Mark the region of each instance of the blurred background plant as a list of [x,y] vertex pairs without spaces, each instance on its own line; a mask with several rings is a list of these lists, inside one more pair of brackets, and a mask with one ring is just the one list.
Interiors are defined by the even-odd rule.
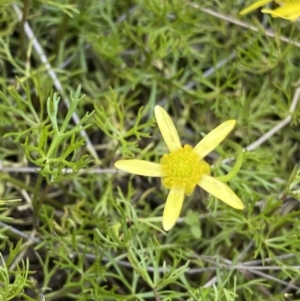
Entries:
[[[299,160],[300,148],[299,67],[300,59],[299,22],[273,18],[257,10],[246,16],[239,16],[239,12],[253,2],[160,0],[106,1],[48,1],[14,1],[0,0],[0,263],[0,300],[247,300],[298,300],[300,291],[299,262],[300,251]],[[158,179],[134,176],[115,171],[112,165],[120,158],[136,158],[157,162],[167,150],[155,123],[153,109],[156,104],[163,106],[173,118],[183,142],[193,145],[224,120],[237,119],[237,126],[225,142],[206,158],[213,167],[214,176],[223,176],[231,170],[236,153],[232,143],[244,148],[243,164],[230,185],[246,206],[244,211],[236,211],[198,189],[185,200],[180,219],[170,232],[166,233],[161,228],[162,211],[167,193]]]

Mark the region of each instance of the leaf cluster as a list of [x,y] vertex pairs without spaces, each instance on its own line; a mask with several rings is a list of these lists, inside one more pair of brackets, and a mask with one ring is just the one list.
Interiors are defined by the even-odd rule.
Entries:
[[[245,301],[270,300],[283,301],[299,299],[300,213],[299,129],[300,113],[299,103],[291,113],[290,106],[299,83],[300,52],[297,45],[281,40],[282,35],[297,42],[299,31],[299,24],[263,16],[258,12],[242,20],[259,28],[256,33],[231,22],[242,8],[237,2],[135,0],[131,1],[49,1],[0,1],[0,185],[0,300],[141,300],[165,301],[170,300],[240,300]],[[135,176],[117,172],[113,167],[116,159],[135,158],[157,162],[166,151],[152,112],[156,104],[163,106],[172,117],[183,143],[193,145],[224,120],[237,119],[237,126],[220,147],[204,159],[213,166],[212,173],[228,184],[245,203],[245,211],[236,211],[200,190],[186,198],[181,215],[175,227],[166,234],[161,228],[161,218],[168,191],[164,190],[159,179]],[[279,129],[262,144],[250,151],[244,149],[279,124],[288,115],[292,121]],[[14,6],[19,7],[24,19],[19,23]],[[47,63],[40,61],[44,57],[36,48],[37,41],[43,49]],[[28,38],[24,22],[29,25],[35,37]],[[266,36],[265,28],[275,31],[275,37]]]

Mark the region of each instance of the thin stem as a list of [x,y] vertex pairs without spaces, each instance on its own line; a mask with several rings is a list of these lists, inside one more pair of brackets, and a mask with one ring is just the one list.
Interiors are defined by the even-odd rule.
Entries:
[[64,14],[62,18],[62,20],[58,29],[57,33],[56,40],[55,44],[53,48],[52,55],[56,57],[56,56],[58,52],[60,43],[62,40],[62,39],[66,32],[67,26],[68,28],[69,16],[66,14]]
[[25,49],[25,34],[24,25],[27,19],[29,6],[29,0],[23,0],[23,4],[22,17],[20,24],[20,50],[19,48],[21,58],[24,59],[26,58]]
[[36,184],[35,184],[33,196],[32,200],[33,212],[34,210],[33,217],[33,224],[36,229],[37,227],[37,221],[38,211],[40,207],[40,203],[38,198],[40,197],[40,193],[43,177],[41,174],[39,174],[37,180]]

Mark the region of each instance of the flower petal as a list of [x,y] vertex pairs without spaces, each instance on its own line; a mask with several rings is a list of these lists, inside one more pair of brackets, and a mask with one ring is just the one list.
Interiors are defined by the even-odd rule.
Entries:
[[220,181],[210,176],[203,174],[200,181],[197,184],[202,188],[212,195],[229,205],[234,208],[240,210],[244,209],[244,205],[240,199],[227,185]]
[[172,187],[174,188],[171,188],[168,196],[167,199],[163,214],[163,228],[165,231],[169,231],[174,225],[180,214],[182,207],[184,196],[184,188]]
[[136,159],[131,159],[129,160],[120,160],[116,162],[114,164],[116,168],[124,171],[138,175],[154,177],[161,177],[163,176],[163,172],[160,164]]
[[155,114],[158,125],[159,128],[165,142],[170,152],[178,149],[181,148],[181,145],[179,137],[176,129],[170,117],[166,111],[161,107],[157,105],[156,107],[155,105]]
[[222,142],[229,133],[234,127],[237,121],[233,120],[228,120],[223,123],[214,129],[210,132],[195,146],[194,151],[198,153],[198,154],[201,160],[202,159],[209,153],[218,145]]
[[264,13],[268,13],[272,15],[272,17],[280,17],[286,19],[288,19],[294,21],[300,16],[300,4],[291,3],[289,4],[285,4],[282,6],[275,9],[276,10],[264,9],[261,11]]
[[257,1],[251,5],[242,10],[239,14],[242,15],[249,13],[249,12],[254,10],[272,1],[273,0],[259,0],[261,1]]

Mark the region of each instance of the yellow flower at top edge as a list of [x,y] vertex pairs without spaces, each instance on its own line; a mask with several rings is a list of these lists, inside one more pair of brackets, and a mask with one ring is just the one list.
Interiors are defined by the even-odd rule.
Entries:
[[272,17],[278,17],[289,20],[294,21],[300,16],[300,0],[260,0],[255,2],[251,5],[240,12],[240,16],[248,13],[270,2],[274,1],[281,6],[273,10],[271,9],[261,9],[262,13],[266,13],[271,14]]
[[115,167],[121,170],[142,176],[161,177],[163,186],[170,189],[167,199],[163,214],[163,227],[165,231],[170,230],[174,225],[180,214],[185,194],[190,196],[197,185],[212,195],[236,209],[242,210],[245,207],[240,199],[227,185],[211,176],[210,175],[210,166],[202,159],[223,141],[236,124],[236,120],[229,120],[223,123],[206,135],[194,148],[189,145],[181,145],[177,131],[170,117],[162,107],[156,105],[155,110],[155,115],[160,131],[169,150],[169,153],[163,155],[159,164],[137,159],[120,160],[115,163]]

